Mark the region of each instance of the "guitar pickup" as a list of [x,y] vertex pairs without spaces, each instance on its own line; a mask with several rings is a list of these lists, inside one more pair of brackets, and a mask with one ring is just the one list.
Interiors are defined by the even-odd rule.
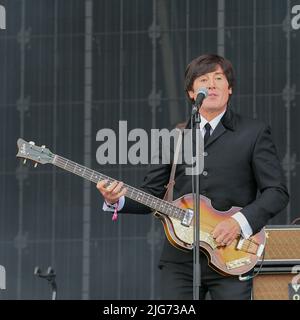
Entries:
[[191,209],[187,209],[185,212],[185,214],[181,222],[182,225],[188,227],[190,226],[193,218],[193,211]]
[[247,265],[251,264],[251,260],[247,257],[243,257],[243,258],[238,259],[227,262],[226,261],[226,266],[228,270],[236,269],[237,268]]

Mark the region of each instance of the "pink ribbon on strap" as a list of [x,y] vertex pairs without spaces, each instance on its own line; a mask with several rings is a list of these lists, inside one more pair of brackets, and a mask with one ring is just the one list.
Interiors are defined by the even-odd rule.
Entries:
[[116,221],[118,217],[118,213],[119,201],[117,201],[114,211],[112,218],[112,221]]

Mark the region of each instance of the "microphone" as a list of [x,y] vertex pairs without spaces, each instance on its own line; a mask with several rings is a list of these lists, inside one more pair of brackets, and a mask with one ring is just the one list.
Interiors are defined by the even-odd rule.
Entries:
[[198,111],[202,104],[203,100],[207,97],[208,93],[208,92],[207,88],[203,87],[205,88],[199,88],[197,92],[197,96],[195,102],[193,106],[192,113],[192,115],[195,115]]
[[207,88],[200,88],[197,93],[197,96],[195,102],[195,106],[197,107],[202,105],[203,100],[207,97],[208,93],[208,92]]

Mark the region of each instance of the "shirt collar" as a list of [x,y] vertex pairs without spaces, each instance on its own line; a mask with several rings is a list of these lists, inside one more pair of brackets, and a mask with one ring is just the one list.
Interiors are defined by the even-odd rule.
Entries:
[[[211,126],[212,131],[215,130],[215,129],[223,116],[225,114],[226,110],[226,108],[224,111],[210,121],[209,122],[209,123]],[[204,127],[208,121],[201,115],[201,119],[200,128],[202,131]]]

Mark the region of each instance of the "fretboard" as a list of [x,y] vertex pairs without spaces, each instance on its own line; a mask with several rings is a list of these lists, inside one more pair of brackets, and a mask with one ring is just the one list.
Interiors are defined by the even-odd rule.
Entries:
[[[185,214],[185,210],[177,207],[171,203],[163,200],[131,186],[124,184],[123,188],[127,188],[126,197],[145,205],[149,207],[154,210],[176,219],[181,220],[183,219]],[[78,164],[72,161],[57,155],[56,154],[53,160],[53,164],[63,169],[95,183],[97,183],[102,180],[108,180],[109,184],[115,180],[105,175]]]

